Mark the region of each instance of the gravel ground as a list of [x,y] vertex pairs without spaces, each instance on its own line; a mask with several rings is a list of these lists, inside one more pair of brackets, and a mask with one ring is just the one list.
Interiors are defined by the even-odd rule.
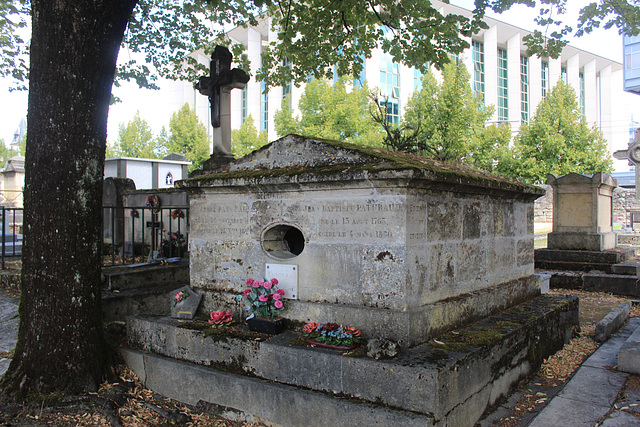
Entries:
[[[144,388],[127,367],[117,366],[117,380],[103,383],[97,393],[71,397],[51,407],[19,404],[0,397],[0,426],[152,426],[257,426],[261,424],[246,424],[225,419],[211,414],[205,408],[191,407],[163,397]],[[577,295],[580,299],[580,316],[581,330],[579,335],[558,352],[548,358],[538,372],[520,383],[506,404],[478,424],[482,426],[504,426],[508,427],[524,425],[561,387],[581,364],[599,345],[592,339],[595,329],[595,324],[611,310],[626,299],[608,294],[577,291],[556,290],[552,293]],[[638,391],[640,383],[639,377],[631,376],[626,388],[629,393]],[[640,308],[634,306],[631,316],[640,316]],[[622,393],[619,399],[621,405],[625,404],[626,394]]]

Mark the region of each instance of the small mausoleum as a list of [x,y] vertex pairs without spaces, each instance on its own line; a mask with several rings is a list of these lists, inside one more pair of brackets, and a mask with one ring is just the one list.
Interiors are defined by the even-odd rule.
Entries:
[[104,174],[104,178],[128,178],[133,181],[136,189],[148,189],[173,188],[176,181],[187,178],[188,174],[188,166],[192,164],[184,155],[173,153],[161,159],[131,158],[125,157],[109,158],[105,160]]
[[534,200],[544,193],[539,188],[423,157],[380,149],[289,135],[227,165],[222,169],[177,183],[187,191],[190,201],[190,284],[205,294],[203,306],[206,312],[223,308],[241,310],[237,297],[244,289],[247,278],[277,278],[289,299],[281,315],[292,320],[342,323],[362,329],[369,336],[400,340],[406,345],[423,342],[436,333],[501,310],[540,293],[539,279],[534,275]]

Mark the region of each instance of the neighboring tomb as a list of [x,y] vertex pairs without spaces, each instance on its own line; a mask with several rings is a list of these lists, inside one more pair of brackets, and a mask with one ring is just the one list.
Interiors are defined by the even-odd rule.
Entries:
[[553,211],[553,231],[548,234],[548,249],[600,251],[616,248],[616,235],[613,231],[612,224],[612,201],[613,191],[617,186],[617,181],[607,174],[599,173],[592,175],[583,175],[575,173],[571,173],[557,178],[552,175],[548,175],[547,184],[552,186],[554,194]]
[[204,310],[239,307],[235,296],[243,291],[246,278],[278,277],[289,298],[284,316],[293,320],[343,323],[360,328],[370,337],[379,336],[403,341],[405,345],[424,341],[437,332],[510,306],[539,293],[539,284],[533,270],[533,202],[544,190],[453,165],[402,153],[290,135],[226,166],[226,170],[178,182],[190,195],[190,256],[191,286],[205,291]]

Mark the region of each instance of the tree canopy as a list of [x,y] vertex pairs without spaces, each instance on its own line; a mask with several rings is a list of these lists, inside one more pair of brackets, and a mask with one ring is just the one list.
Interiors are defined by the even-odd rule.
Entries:
[[398,127],[390,127],[385,121],[385,112],[381,111],[373,117],[386,128],[385,146],[410,152],[418,152],[424,155],[446,161],[457,161],[466,163],[484,170],[492,171],[497,161],[496,156],[501,156],[508,146],[511,137],[510,126],[498,127],[494,125],[486,126],[486,122],[493,115],[494,106],[485,106],[481,94],[473,92],[469,82],[470,76],[463,63],[455,64],[451,63],[444,66],[441,83],[439,83],[431,70],[423,76],[421,88],[413,92],[407,104],[404,115]]
[[578,106],[575,92],[571,86],[559,80],[544,100],[539,104],[533,117],[528,124],[523,124],[514,144],[511,159],[502,163],[499,167],[498,173],[532,183],[542,183],[546,181],[547,174],[562,175],[572,172],[590,174],[600,172],[610,172],[612,168],[612,160],[608,152],[607,143],[597,127],[588,125]]
[[209,158],[210,154],[210,140],[206,128],[199,120],[194,110],[191,109],[189,105],[185,103],[181,109],[171,115],[169,126],[169,133],[167,142],[166,151],[170,153],[176,153],[185,155],[192,163],[189,167],[190,171],[200,168],[203,162]]
[[232,154],[237,157],[242,157],[267,144],[268,140],[266,131],[258,132],[252,115],[248,115],[239,129],[235,129],[231,131]]
[[342,78],[331,85],[326,79],[315,79],[306,85],[298,106],[300,117],[293,116],[290,100],[283,100],[282,107],[274,116],[276,132],[281,136],[294,133],[312,137],[329,139],[366,145],[381,145],[382,135],[380,127],[370,117],[371,100],[369,98],[369,88],[365,85],[349,90]]
[[157,141],[153,136],[151,128],[147,122],[140,116],[140,112],[137,110],[132,120],[125,124],[120,122],[119,127],[118,138],[112,150],[108,150],[108,156],[111,155],[138,158],[161,158],[164,153],[164,147],[159,146]]

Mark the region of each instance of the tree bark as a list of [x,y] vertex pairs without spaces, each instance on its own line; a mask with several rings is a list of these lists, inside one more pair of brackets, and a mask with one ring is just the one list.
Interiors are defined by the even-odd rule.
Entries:
[[31,55],[26,156],[24,245],[18,342],[13,359],[2,383],[4,392],[21,397],[61,392],[74,393],[96,390],[102,378],[109,358],[102,328],[101,301],[101,202],[108,108],[119,46],[136,0],[33,0]]

